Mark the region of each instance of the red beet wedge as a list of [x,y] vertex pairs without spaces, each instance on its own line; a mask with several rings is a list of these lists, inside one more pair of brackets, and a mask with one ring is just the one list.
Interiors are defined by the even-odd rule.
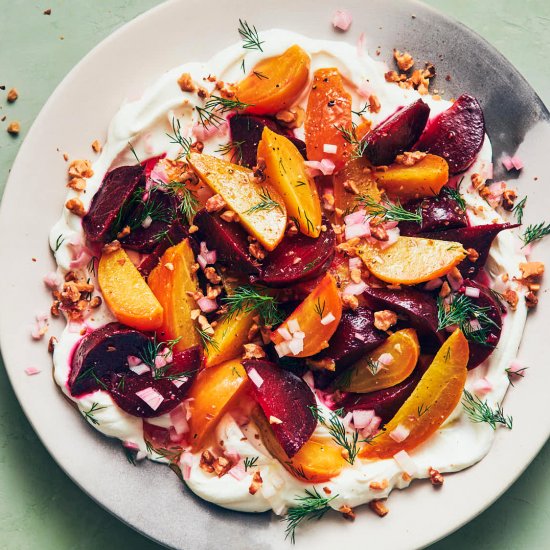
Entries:
[[335,371],[323,370],[314,371],[315,386],[325,390],[330,384],[345,368],[353,363],[366,353],[380,345],[387,337],[386,333],[374,328],[374,314],[371,309],[364,307],[359,307],[354,310],[345,310],[342,314],[341,320],[336,331],[329,342],[330,346],[310,359],[316,361],[326,359],[335,361]]
[[[142,418],[156,417],[168,412],[178,405],[185,397],[201,364],[202,352],[199,346],[195,346],[180,352],[174,353],[172,361],[167,367],[139,375],[129,370],[114,373],[110,376],[105,378],[105,382],[111,395],[118,406],[130,415]],[[139,392],[152,390],[163,399],[157,407],[155,402],[152,406],[138,395]]]
[[414,103],[399,110],[368,133],[365,139],[367,145],[364,155],[375,165],[389,165],[395,160],[396,156],[406,151],[410,151],[421,135],[427,123],[430,111],[429,106],[420,99]]
[[286,236],[273,252],[269,253],[263,264],[263,272],[260,279],[264,284],[274,287],[287,286],[316,277],[328,268],[334,255],[335,235],[330,224],[324,220],[328,230],[321,233],[318,238],[314,239],[300,233],[294,236]]
[[467,94],[462,94],[451,107],[431,120],[414,149],[437,155],[444,158],[448,162],[450,173],[455,174],[465,171],[472,165],[483,144],[485,133],[485,125],[483,112],[477,99]]
[[260,271],[260,265],[257,260],[250,255],[248,251],[249,244],[248,235],[239,223],[223,221],[217,214],[212,214],[203,209],[196,214],[194,223],[199,229],[198,235],[199,239],[206,242],[208,249],[217,251],[217,261],[225,265],[233,271],[241,271],[246,274],[253,275],[259,275]]
[[287,455],[292,458],[311,436],[316,426],[316,421],[310,408],[316,404],[313,392],[302,379],[270,362],[265,360],[243,360],[243,364],[252,382],[253,391],[256,399],[266,417],[270,422],[275,436]]
[[486,263],[491,245],[495,238],[501,231],[514,228],[520,226],[517,224],[503,223],[505,224],[492,224],[460,228],[443,231],[423,233],[419,236],[427,238],[449,241],[460,242],[465,249],[473,248],[479,255],[478,259],[474,262],[467,257],[457,266],[463,277],[474,278],[477,273]]
[[148,337],[142,333],[118,323],[110,323],[84,336],[80,342],[72,358],[71,370],[68,383],[72,395],[80,395],[103,388],[99,380],[113,373],[128,371],[127,357],[140,355],[150,341]]
[[84,217],[82,223],[87,239],[93,242],[104,242],[113,238],[112,230],[119,213],[131,199],[138,188],[145,186],[145,180],[144,167],[140,165],[122,166],[107,173],[98,191],[93,197],[89,211]]

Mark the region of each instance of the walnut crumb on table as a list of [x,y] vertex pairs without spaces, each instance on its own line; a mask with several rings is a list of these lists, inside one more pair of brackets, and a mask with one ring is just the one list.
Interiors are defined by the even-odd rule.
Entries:
[[8,103],[12,103],[16,101],[18,98],[19,97],[18,92],[15,88],[13,88],[9,90],[7,94],[7,99]]
[[376,500],[373,500],[368,503],[370,508],[380,517],[384,517],[388,514],[389,510],[386,506],[383,500],[378,499],[374,499]]
[[20,123],[17,121],[11,121],[7,127],[7,131],[10,135],[15,136],[17,136],[20,132]]

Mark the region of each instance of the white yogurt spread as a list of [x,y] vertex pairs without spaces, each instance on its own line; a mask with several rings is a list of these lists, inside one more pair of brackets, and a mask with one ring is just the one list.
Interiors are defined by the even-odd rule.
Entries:
[[[125,103],[111,122],[106,143],[100,156],[93,166],[94,176],[87,181],[87,193],[79,197],[88,208],[108,169],[134,161],[127,144],[131,142],[139,158],[144,159],[166,152],[169,158],[176,158],[179,146],[170,143],[165,133],[170,133],[173,116],[181,121],[182,135],[189,136],[198,119],[194,106],[204,104],[195,93],[182,92],[176,81],[182,73],[190,73],[194,81],[211,91],[215,86],[205,78],[213,74],[221,81],[236,82],[243,78],[242,61],[249,70],[261,59],[280,54],[293,44],[298,44],[311,55],[311,73],[318,68],[337,67],[346,80],[353,99],[353,110],[360,110],[366,101],[357,92],[357,87],[367,85],[377,96],[381,105],[380,113],[371,115],[374,124],[386,118],[400,106],[408,105],[420,97],[430,105],[432,117],[450,106],[449,102],[430,98],[385,82],[385,65],[370,58],[365,51],[343,42],[316,40],[283,30],[269,30],[261,33],[263,52],[243,49],[241,43],[228,47],[206,63],[188,63],[166,73],[137,100]],[[244,458],[259,457],[257,466],[261,471],[263,486],[254,496],[248,492],[254,468],[239,480],[229,474],[219,478],[203,471],[199,466],[200,454],[194,455],[187,486],[203,499],[231,509],[253,512],[272,510],[281,515],[311,485],[297,479],[288,473],[254,436],[256,429],[252,423],[241,428],[230,415],[226,415],[216,428],[218,438]],[[430,466],[441,472],[455,472],[475,464],[489,452],[495,433],[488,424],[474,423],[464,414],[461,404],[430,439],[410,453],[418,469],[412,478],[426,478]],[[95,428],[106,435],[137,446],[142,455],[158,461],[158,456],[147,452],[143,436],[143,420],[129,415],[116,406],[107,391],[99,391],[77,398],[70,395],[67,387],[72,349],[81,338],[80,330],[84,326],[71,324],[66,327],[55,348],[54,359],[54,379],[84,414],[95,404]],[[318,491],[327,486],[336,497],[329,505],[336,509],[344,504],[355,506],[376,498],[385,498],[393,488],[404,488],[411,482],[394,459],[371,461],[357,459],[354,465],[346,468],[329,482],[319,484]],[[499,344],[486,362],[469,373],[466,388],[471,390],[474,380],[485,377],[493,388],[485,397],[491,405],[502,402],[509,384],[506,370],[515,358],[526,320],[525,301],[520,299],[516,311],[507,311]],[[64,208],[62,216],[52,229],[49,243],[54,250],[60,236],[64,239],[55,253],[60,273],[65,274],[70,268],[73,252],[70,242],[78,239],[85,240],[80,219]],[[505,273],[519,275],[518,264],[526,259],[520,252],[520,240],[510,231],[505,231],[495,239],[487,266],[492,277]],[[493,161],[490,141],[487,137],[477,160],[465,176],[461,190],[469,207],[484,206],[480,214],[469,213],[471,222],[475,224],[503,221],[472,188],[469,175],[482,172]],[[85,323],[94,329],[116,319],[103,304]],[[218,146],[228,141],[228,129],[223,130],[205,141],[205,153],[213,154]],[[374,491],[369,488],[370,481],[389,480],[386,490]],[[148,422],[165,427],[170,427],[170,416],[166,414]],[[316,434],[330,438],[326,428],[318,425]],[[307,88],[298,103],[305,108],[307,100]],[[67,199],[78,195],[70,190]],[[521,294],[521,288],[511,286]]]

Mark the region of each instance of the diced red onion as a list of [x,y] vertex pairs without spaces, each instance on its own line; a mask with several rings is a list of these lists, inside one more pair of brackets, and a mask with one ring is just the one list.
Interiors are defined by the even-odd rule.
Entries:
[[287,341],[282,341],[282,342],[274,346],[274,348],[280,358],[281,357],[288,355],[290,353],[290,349]]
[[163,355],[159,354],[157,355],[156,355],[154,363],[157,369],[165,367],[167,364],[166,358]]
[[361,430],[361,435],[365,438],[367,438],[375,434],[378,430],[380,426],[382,421],[381,417],[375,416],[374,416],[371,421],[366,427]]
[[474,393],[483,395],[488,393],[493,390],[493,385],[487,378],[483,377],[483,378],[477,380],[473,382],[472,387]]
[[351,283],[346,286],[343,291],[344,296],[345,295],[359,295],[363,293],[366,289],[369,286],[363,281],[359,282],[361,283]]
[[354,269],[358,269],[362,267],[362,260],[358,257],[353,257],[349,259],[349,268],[350,270]]
[[149,387],[135,393],[138,397],[144,401],[152,410],[157,410],[158,408],[164,400],[164,398],[158,391],[151,387]]
[[478,319],[473,319],[469,321],[469,327],[472,332],[476,332],[480,330],[481,330],[481,325]]
[[336,319],[332,312],[330,312],[322,318],[321,321],[320,321],[322,325],[328,325],[335,321]]
[[290,352],[294,355],[296,355],[303,351],[304,347],[304,340],[299,338],[291,338],[293,339],[286,344],[288,345]]
[[443,283],[442,279],[438,277],[429,281],[424,285],[424,289],[430,291],[434,290],[441,287]]
[[410,476],[413,477],[417,473],[418,469],[417,465],[409,454],[405,451],[401,450],[392,457],[397,463],[402,470]]
[[197,261],[202,270],[205,270],[208,264],[207,263],[206,259],[200,254],[197,257]]
[[35,367],[28,367],[25,369],[25,373],[29,376],[32,376],[40,373],[41,371],[41,370]]
[[192,129],[192,133],[194,137],[198,140],[203,142],[212,137],[219,135],[223,135],[227,133],[229,127],[226,120],[219,124],[220,125],[210,124],[204,125],[200,123],[195,124]]
[[359,340],[364,342],[366,340],[365,336],[362,333],[356,332],[355,331],[354,336],[355,338]]
[[512,159],[509,155],[505,155],[501,158],[501,162],[507,171],[511,171],[514,167],[514,163],[513,165]]
[[237,464],[228,471],[228,473],[238,481],[240,481],[246,478],[248,474],[245,470],[243,465],[241,464]]
[[378,361],[381,365],[388,366],[392,365],[395,361],[393,356],[389,353],[382,353],[378,359]]
[[480,296],[480,289],[474,287],[466,286],[464,292],[465,295],[469,297],[475,298],[479,298]]
[[145,229],[149,228],[151,225],[153,221],[152,217],[151,216],[147,216],[143,221],[141,224],[141,226]]
[[389,435],[395,442],[399,443],[403,441],[409,436],[410,432],[410,430],[404,426],[400,424],[398,424],[396,428],[390,432],[389,431]]
[[182,435],[189,432],[189,425],[187,420],[185,407],[180,404],[180,405],[174,408],[170,413],[170,420],[175,430],[178,435]]
[[277,330],[277,331],[282,337],[285,341],[289,341],[292,340],[292,336],[288,329],[284,327],[279,327]]
[[354,410],[352,414],[353,414],[353,423],[355,428],[359,430],[368,427],[375,415],[375,410]]
[[134,356],[130,355],[128,356],[127,357],[127,361],[129,366],[136,366],[142,364],[143,362],[141,358]]
[[380,248],[383,250],[391,246],[396,243],[400,235],[400,231],[398,227],[394,227],[396,228],[386,230],[389,239],[386,241],[379,241]]
[[511,161],[514,168],[519,171],[519,170],[523,169],[524,165],[523,161],[522,160],[519,156],[515,155],[513,157],[512,155]]
[[183,466],[182,473],[184,480],[189,480],[191,473],[191,468],[193,464],[193,457],[192,453],[186,451],[186,452],[182,453],[181,459],[181,463]]
[[383,225],[386,230],[393,229],[397,227],[399,222],[397,221],[388,221],[383,224]]
[[210,299],[206,297],[203,297],[198,300],[197,299],[197,304],[201,310],[202,311],[206,313],[209,313],[217,310],[218,309],[218,305],[216,301],[217,300]]
[[340,30],[344,32],[348,30],[352,22],[352,17],[349,11],[343,9],[339,9],[335,11],[332,19],[332,23],[333,27]]
[[301,339],[301,340],[305,339],[305,333],[302,331],[297,331],[293,333],[293,338]]
[[326,175],[331,175],[334,173],[335,165],[331,160],[323,158],[321,161],[304,161],[304,163],[309,170],[310,174],[314,176],[319,174]]
[[520,374],[523,375],[527,367],[524,364],[517,360],[513,360],[510,365],[510,366],[507,371],[510,374],[516,376],[521,377]]
[[257,388],[261,387],[264,381],[260,374],[258,373],[256,369],[253,368],[248,371],[248,376],[251,381]]
[[321,403],[323,403],[327,408],[332,409],[334,408],[336,404],[334,400],[334,393],[329,392],[325,392],[321,390],[317,389],[315,389],[315,394]]
[[352,225],[364,223],[366,218],[366,211],[363,209],[354,212],[344,217],[344,223],[347,225]]
[[347,429],[350,427],[350,424],[353,418],[353,413],[350,411],[343,417],[341,421],[344,427]]
[[[169,182],[169,179],[166,173],[163,163],[158,162],[151,171],[150,175],[150,179],[157,183],[160,182],[165,184]],[[158,187],[162,190],[162,185]]]
[[368,222],[363,223],[351,225],[345,225],[345,240],[349,240],[353,238],[358,238],[370,236],[371,232],[370,231],[370,226]]
[[44,276],[43,280],[46,286],[51,290],[58,290],[59,287],[62,281],[61,278],[57,272],[51,272]]
[[300,331],[300,327],[299,322],[297,319],[290,319],[287,323],[288,330],[289,330],[291,334]]
[[182,376],[177,378],[172,379],[172,384],[176,386],[177,388],[181,387],[184,383],[188,381],[188,377],[186,376]]
[[137,365],[130,365],[128,369],[138,375],[142,375],[146,373],[150,372],[150,368],[146,365],[142,363],[141,363]]
[[323,152],[329,154],[336,154],[337,152],[337,146],[333,144],[323,144]]

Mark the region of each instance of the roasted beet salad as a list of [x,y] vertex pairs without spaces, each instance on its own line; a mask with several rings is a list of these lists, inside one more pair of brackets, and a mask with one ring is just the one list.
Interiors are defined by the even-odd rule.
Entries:
[[[205,63],[189,63],[166,73],[136,101],[126,103],[114,117],[104,147],[94,141],[97,161],[71,161],[66,205],[49,238],[59,269],[45,278],[54,295],[51,315],[66,317],[67,325],[58,341],[51,339],[55,380],[91,425],[106,435],[119,439],[131,463],[147,458],[171,465],[189,489],[208,501],[236,510],[284,514],[291,539],[301,521],[334,509],[353,520],[355,507],[367,503],[380,516],[389,512],[385,502],[393,488],[406,488],[416,477],[441,485],[445,475],[475,464],[488,452],[497,427],[512,428],[512,419],[501,407],[507,388],[526,374],[516,356],[529,308],[535,305],[544,265],[527,259],[532,243],[550,232],[544,223],[520,229],[525,203],[504,181],[494,181],[491,147],[480,103],[467,91],[450,102],[429,92],[434,66],[417,69],[409,53],[394,51],[398,71],[368,57],[361,37],[358,44],[316,40],[278,29],[259,33],[253,25],[240,21],[240,41]],[[505,157],[508,170],[522,169],[519,157]]]

